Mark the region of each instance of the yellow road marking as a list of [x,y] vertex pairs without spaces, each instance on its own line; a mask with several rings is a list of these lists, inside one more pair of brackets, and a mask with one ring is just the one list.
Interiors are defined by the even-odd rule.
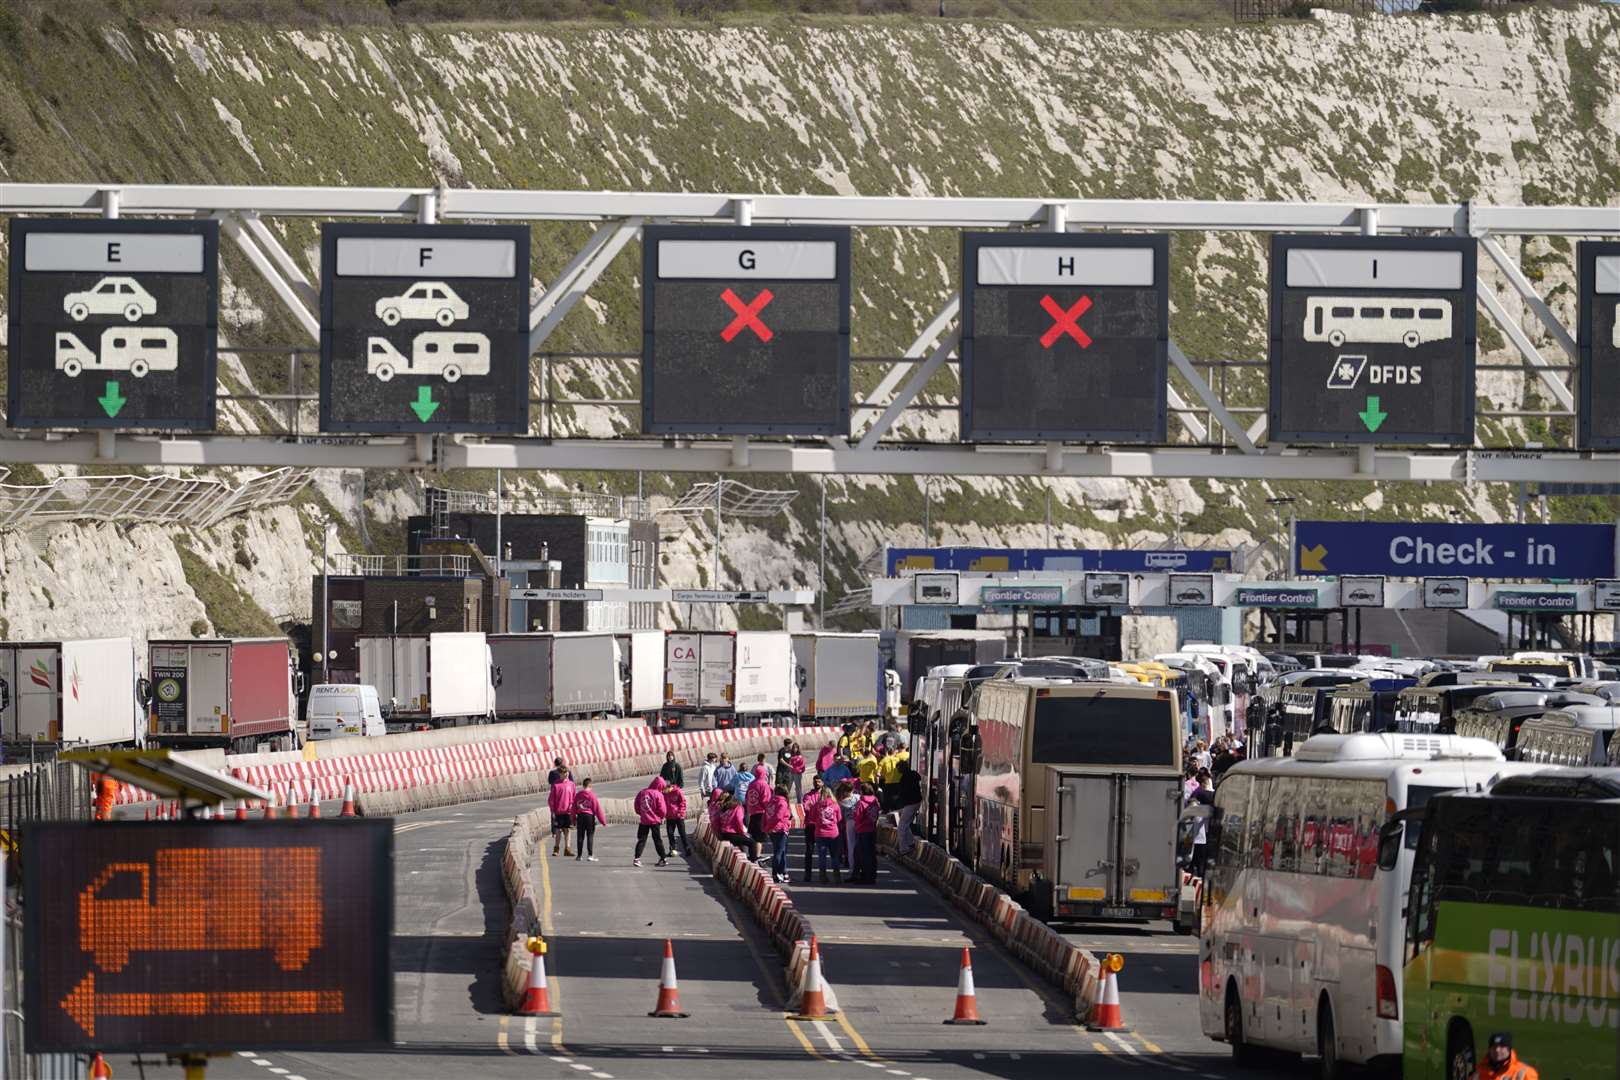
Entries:
[[1090,1044],[1094,1050],[1105,1055],[1109,1055],[1113,1052],[1103,1043],[1098,1041],[1094,1041]]
[[509,1043],[509,1034],[508,1029],[511,1017],[503,1015],[500,1019],[499,1029],[496,1040],[498,1047],[505,1053],[516,1056],[516,1051],[512,1049]]
[[838,1023],[848,1035],[863,1055],[878,1061],[885,1060],[873,1053],[864,1039],[848,1020],[845,1013],[841,1011],[835,1015]]
[[[555,935],[553,915],[553,896],[549,868],[549,856],[542,842],[538,847],[542,893],[541,928],[543,937],[549,942]],[[560,1014],[562,1010],[562,998],[559,978],[557,977],[554,964],[547,964],[548,986],[552,1001],[552,1008]],[[563,1033],[563,1019],[561,1015],[553,1018],[550,1043],[555,1051],[564,1052]]]
[[1137,1034],[1136,1037],[1143,1046],[1152,1053],[1158,1054],[1163,1052],[1161,1048],[1140,1034]]
[[805,1051],[812,1057],[823,1061],[827,1060],[818,1052],[813,1044],[805,1035],[791,1016],[784,1013],[784,1022]]

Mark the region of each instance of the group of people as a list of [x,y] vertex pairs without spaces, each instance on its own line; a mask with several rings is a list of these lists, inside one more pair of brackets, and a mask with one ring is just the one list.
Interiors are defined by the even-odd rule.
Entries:
[[[752,762],[733,762],[729,754],[708,752],[697,779],[697,795],[713,833],[767,867],[776,883],[789,883],[788,851],[796,804],[806,847],[803,883],[810,883],[818,855],[820,882],[876,882],[876,836],[879,818],[885,811],[897,814],[900,851],[910,852],[915,842],[912,824],[923,801],[921,782],[900,742],[869,722],[847,724],[839,738],[827,741],[810,760],[795,740],[786,737],[774,755],[757,754]],[[663,867],[677,851],[690,855],[685,770],[671,750],[656,775],[632,800],[638,828],[632,864],[639,867],[649,839]],[[609,823],[587,776],[577,783],[562,758],[556,758],[548,779],[554,855],[595,862],[594,831]]]

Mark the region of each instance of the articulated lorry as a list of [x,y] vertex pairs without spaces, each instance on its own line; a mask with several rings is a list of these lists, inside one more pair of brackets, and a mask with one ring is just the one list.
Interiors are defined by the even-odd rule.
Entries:
[[149,741],[161,746],[176,748],[221,748],[233,753],[293,750],[299,745],[296,723],[303,680],[288,641],[278,638],[254,639],[163,640],[149,642],[149,676],[151,687]]
[[793,651],[798,670],[797,715],[803,721],[880,718],[884,715],[887,699],[885,674],[880,656],[880,639],[876,633],[822,633],[792,634]]
[[797,671],[790,634],[779,631],[671,631],[666,635],[665,700],[658,727],[663,730],[703,728],[757,727],[793,717],[798,703]]
[[521,633],[489,635],[489,644],[494,665],[503,674],[495,696],[496,716],[502,720],[537,718],[580,718],[618,711],[622,696],[620,647],[612,633]]
[[483,632],[445,632],[420,636],[388,635],[358,638],[360,665],[359,682],[376,687],[389,728],[396,731],[419,727],[446,727],[489,722],[496,714],[497,687],[503,681]]
[[133,643],[128,637],[0,644],[0,740],[8,749],[7,760],[14,761],[42,748],[120,745],[140,746],[146,731],[144,706],[148,683],[137,667]]
[[1006,634],[998,630],[899,630],[894,633],[894,668],[899,675],[901,692],[905,702],[909,703],[915,693],[917,682],[934,667],[957,664],[975,665],[991,663],[1006,657],[1008,644]]
[[659,714],[665,704],[666,634],[661,630],[620,631],[616,636],[619,644],[623,686],[622,715],[629,717],[641,717],[656,727]]

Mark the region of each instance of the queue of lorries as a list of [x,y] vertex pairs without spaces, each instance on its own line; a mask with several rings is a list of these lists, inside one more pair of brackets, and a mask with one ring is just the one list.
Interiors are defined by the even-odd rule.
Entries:
[[656,730],[743,727],[892,716],[899,707],[898,678],[885,666],[879,635],[770,631],[652,631],[486,634],[474,632],[359,637],[357,681],[309,684],[290,643],[283,639],[148,640],[144,665],[130,637],[0,644],[0,738],[9,759],[62,746],[151,745],[246,752],[295,749],[300,741],[522,719],[638,718]]
[[[1613,1078],[1620,1036],[1620,769],[1605,765],[1620,718],[1620,679],[1612,663],[1579,654],[1535,652],[1467,660],[1269,655],[1234,646],[1192,646],[1178,667],[1165,657],[1128,664],[1059,657],[939,665],[918,675],[909,716],[913,757],[926,780],[923,832],[1048,921],[1168,920],[1199,937],[1199,1010],[1203,1030],[1248,1065],[1263,1051],[1303,1055],[1330,1079],[1360,1065],[1395,1066],[1408,1078],[1472,1078],[1491,1037],[1503,1032],[1542,1077]],[[1183,783],[1183,740],[1240,733],[1249,755],[1226,766],[1209,798],[1188,798]]]

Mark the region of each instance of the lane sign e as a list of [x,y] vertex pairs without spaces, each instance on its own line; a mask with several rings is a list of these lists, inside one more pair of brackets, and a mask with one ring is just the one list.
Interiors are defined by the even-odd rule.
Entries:
[[849,232],[848,228],[785,226],[647,226],[643,228],[642,430],[650,433],[847,435],[849,430]]
[[1472,443],[1475,334],[1475,241],[1459,237],[1356,237],[1276,235],[1272,241],[1270,337],[1270,439],[1281,442],[1358,442],[1467,445]]
[[521,226],[455,226],[332,223],[322,226],[321,426],[325,431],[523,433],[528,432],[528,343],[529,231]]
[[88,427],[158,430],[210,430],[215,426],[217,346],[217,221],[64,220],[12,218],[9,319],[8,420],[11,427]]
[[1020,439],[1127,442],[1157,442],[1165,440],[1168,355],[1168,237],[1145,235],[963,233],[961,240],[962,336],[960,350],[962,378],[961,432],[963,440]]
[[1577,255],[1577,279],[1579,302],[1577,337],[1579,359],[1578,444],[1585,449],[1620,450],[1620,374],[1620,241],[1579,243]]

